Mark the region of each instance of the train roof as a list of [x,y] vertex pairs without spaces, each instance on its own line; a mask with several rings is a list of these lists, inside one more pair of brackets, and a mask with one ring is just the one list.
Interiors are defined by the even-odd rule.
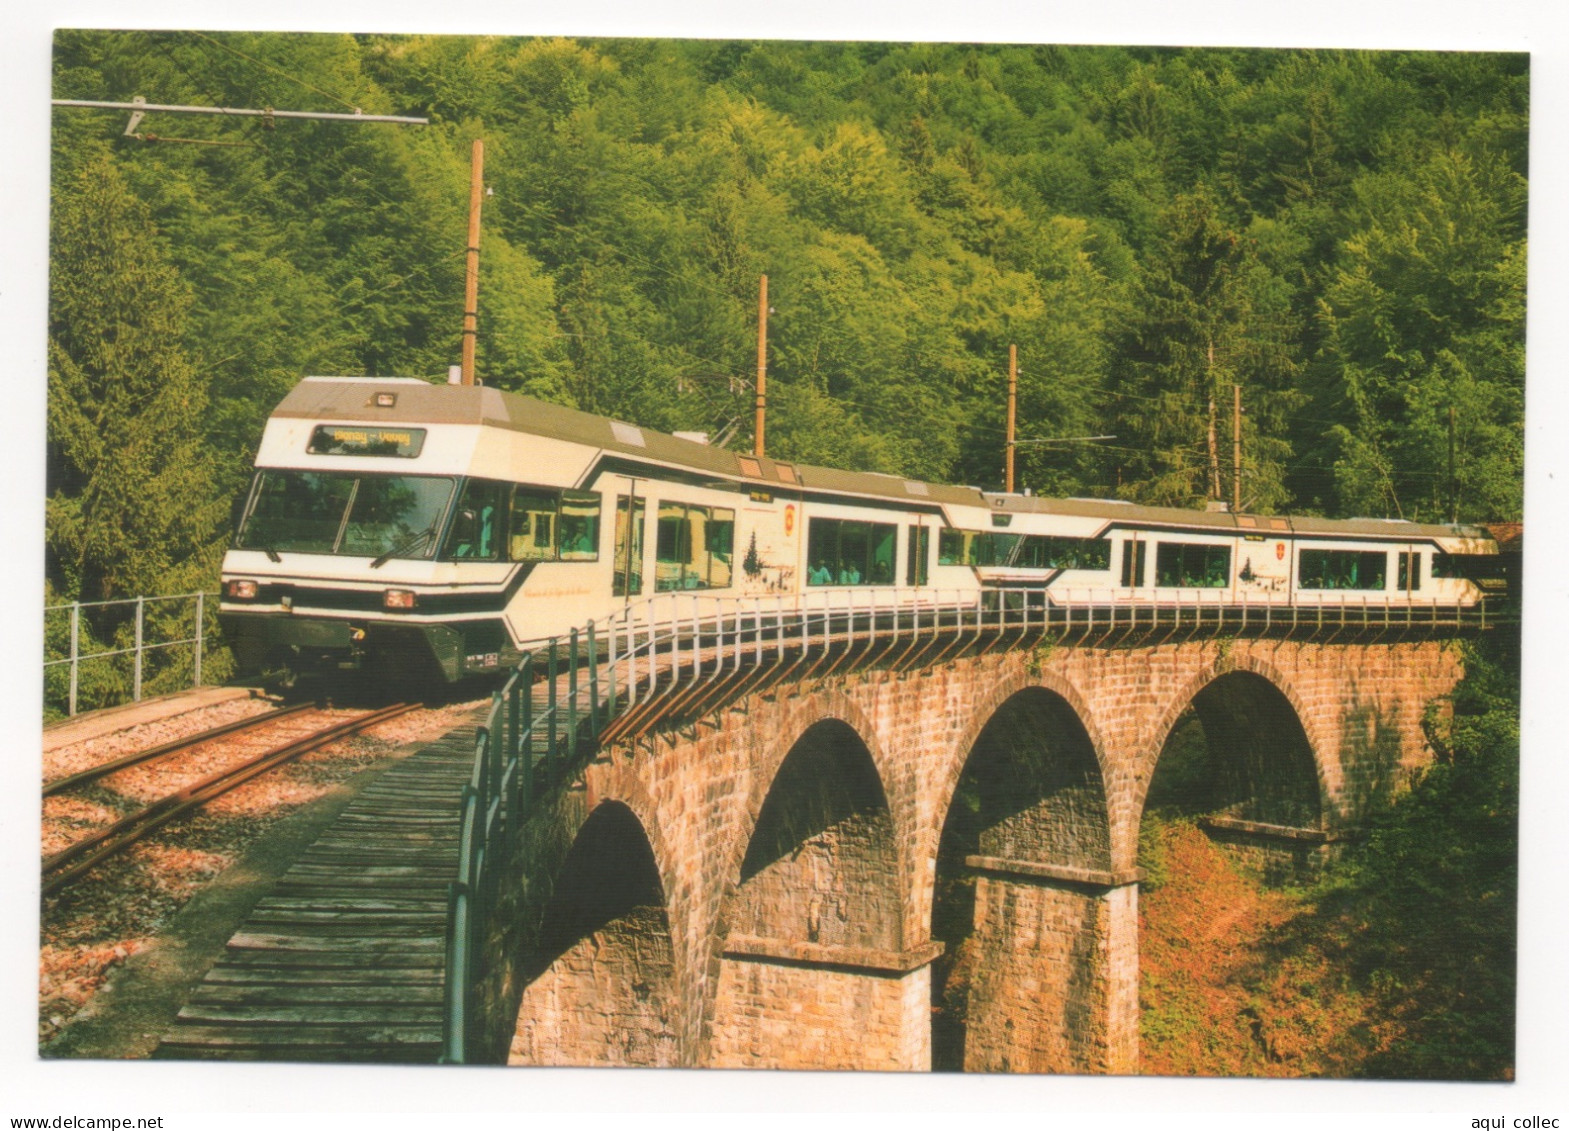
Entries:
[[[727,478],[762,489],[818,491],[893,499],[918,506],[946,503],[985,506],[978,489],[948,486],[877,473],[848,471],[757,457],[666,434],[647,428],[484,386],[438,385],[411,378],[355,378],[307,377],[289,392],[274,412],[274,417],[374,422],[480,425],[553,438],[683,469]],[[394,404],[387,408],[376,403],[377,393],[394,393]]]
[[[290,391],[275,410],[274,417],[374,422],[480,425],[563,440],[684,470],[722,477],[763,489],[820,492],[895,500],[913,506],[951,505],[982,508],[1001,513],[1050,514],[1104,519],[1110,524],[1210,530],[1216,533],[1274,532],[1401,541],[1434,539],[1451,552],[1494,552],[1489,531],[1469,526],[1444,526],[1378,519],[1334,520],[1310,517],[1269,516],[1139,505],[1116,500],[1043,497],[983,492],[976,488],[937,484],[879,473],[848,471],[752,456],[490,387],[436,384],[413,378],[306,377]],[[377,405],[379,393],[394,393],[392,406]]]
[[1029,513],[1103,517],[1119,525],[1178,527],[1222,533],[1287,533],[1409,541],[1414,540],[1477,541],[1490,539],[1487,531],[1478,527],[1422,524],[1400,520],[1361,518],[1339,520],[1314,517],[1233,513],[1228,510],[1200,511],[1181,508],[1143,505],[1114,500],[1044,497],[989,493],[985,494],[992,510],[1004,513]]

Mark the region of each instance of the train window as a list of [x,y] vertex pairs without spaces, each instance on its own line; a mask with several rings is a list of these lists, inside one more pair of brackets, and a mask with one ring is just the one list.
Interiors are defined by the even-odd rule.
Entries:
[[453,559],[476,560],[497,560],[502,539],[501,530],[505,512],[504,504],[506,484],[478,479],[465,483],[447,540],[446,556]]
[[346,509],[354,491],[357,477],[309,472],[282,472],[260,471],[255,503],[237,537],[237,547],[324,553],[334,553]]
[[665,502],[660,504],[656,532],[656,591],[726,588],[732,584],[735,513],[733,509]]
[[1400,590],[1408,592],[1419,590],[1422,585],[1422,556],[1420,552],[1398,552],[1397,557],[1398,572],[1397,583]]
[[961,565],[1039,569],[1109,570],[1111,566],[1111,544],[1108,539],[1061,536],[1029,535],[995,532],[975,532],[944,529],[939,538],[939,565]]
[[906,581],[906,585],[921,586],[928,584],[928,566],[930,555],[930,530],[923,526],[910,526],[908,535]]
[[938,566],[953,566],[970,564],[970,541],[973,536],[966,532],[951,528],[944,528],[939,532],[938,553]]
[[433,552],[436,532],[453,493],[453,480],[448,477],[420,476],[361,476],[330,473],[264,470],[259,473],[255,501],[237,535],[236,547],[317,553],[426,558]]
[[1013,534],[983,534],[976,535],[972,551],[972,564],[982,566],[1005,566],[1011,564],[1022,544],[1025,536]]
[[1434,579],[1455,579],[1463,576],[1456,557],[1442,551],[1435,551],[1433,555],[1431,575]]
[[1108,539],[1029,535],[1025,537],[1022,543],[1013,549],[1008,558],[997,563],[1025,568],[1048,569],[1110,570],[1111,544]]
[[893,583],[897,532],[897,525],[819,518],[812,518],[809,524],[808,547],[808,584],[813,585],[884,585]]
[[691,542],[687,506],[676,503],[660,503],[656,528],[656,592],[683,588],[684,575],[691,562]]
[[559,552],[561,560],[578,561],[597,560],[600,523],[599,513],[600,499],[597,493],[566,490],[562,492],[557,530]]
[[513,561],[548,561],[557,559],[556,525],[558,500],[555,492],[514,486],[510,507],[508,541],[509,559]]
[[617,501],[615,536],[615,570],[613,582],[613,596],[641,595],[643,589],[642,576],[643,554],[643,532],[645,513],[645,499],[620,496]]
[[702,508],[708,512],[703,529],[703,542],[706,552],[707,585],[711,588],[727,588],[732,584],[735,513],[732,508]]
[[1220,588],[1230,585],[1230,565],[1231,551],[1229,547],[1192,543],[1161,542],[1156,545],[1156,585],[1162,587],[1200,587]]
[[1384,551],[1371,552],[1317,549],[1304,549],[1299,552],[1298,569],[1298,588],[1306,590],[1384,590],[1386,581],[1388,556]]

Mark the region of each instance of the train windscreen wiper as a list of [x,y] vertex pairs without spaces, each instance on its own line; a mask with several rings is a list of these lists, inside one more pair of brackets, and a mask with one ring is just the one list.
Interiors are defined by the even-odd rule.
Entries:
[[434,521],[423,530],[407,537],[389,549],[370,563],[369,569],[377,569],[383,566],[391,558],[405,554],[424,544],[435,532],[438,523]]
[[275,563],[281,562],[281,557],[277,551],[270,543],[262,542],[253,542],[248,545],[242,544],[243,548],[250,549],[258,549],[265,553],[269,560]]

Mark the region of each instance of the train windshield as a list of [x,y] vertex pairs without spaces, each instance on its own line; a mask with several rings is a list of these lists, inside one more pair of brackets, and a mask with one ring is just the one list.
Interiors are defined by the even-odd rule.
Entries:
[[236,548],[374,557],[430,558],[439,544],[438,534],[453,495],[455,480],[449,477],[363,475],[299,471],[260,470],[252,505],[237,534]]

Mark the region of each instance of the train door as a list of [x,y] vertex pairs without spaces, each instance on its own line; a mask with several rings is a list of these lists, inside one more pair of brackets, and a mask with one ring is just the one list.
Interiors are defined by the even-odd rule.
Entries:
[[1397,566],[1396,579],[1398,592],[1408,600],[1414,599],[1422,586],[1423,569],[1422,565],[1423,553],[1419,548],[1408,545],[1396,550]]
[[637,480],[628,478],[629,494],[617,496],[614,551],[612,562],[613,575],[612,596],[624,598],[626,603],[643,594],[644,533],[646,522],[646,500],[637,494]]
[[930,553],[930,528],[924,524],[924,516],[917,515],[908,530],[907,553],[904,578],[906,586],[919,587],[927,585],[929,581]]
[[1140,539],[1136,533],[1131,533],[1122,541],[1121,587],[1127,589],[1142,589],[1146,583],[1148,542]]

